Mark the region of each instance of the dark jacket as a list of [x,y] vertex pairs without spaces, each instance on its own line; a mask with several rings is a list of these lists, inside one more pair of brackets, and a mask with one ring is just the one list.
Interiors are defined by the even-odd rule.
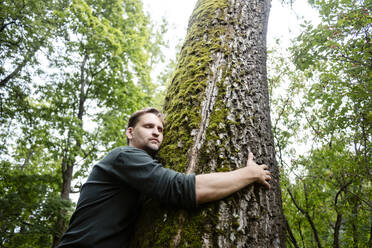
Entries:
[[76,209],[71,218],[69,226],[58,247],[82,248],[86,247],[93,248],[128,247],[133,233],[136,220],[139,214],[145,196],[162,201],[164,203],[185,208],[196,208],[195,183],[195,174],[187,175],[165,168],[144,151],[133,147],[126,146],[117,148],[113,150],[97,164],[93,168],[91,173],[82,188]]

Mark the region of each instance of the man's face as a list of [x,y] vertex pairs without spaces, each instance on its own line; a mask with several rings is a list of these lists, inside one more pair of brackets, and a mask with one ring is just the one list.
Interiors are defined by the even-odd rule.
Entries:
[[161,120],[154,114],[150,113],[146,113],[139,117],[139,121],[135,127],[129,127],[126,132],[126,134],[130,142],[130,146],[132,146],[146,151],[151,155],[158,151],[163,140],[163,125]]

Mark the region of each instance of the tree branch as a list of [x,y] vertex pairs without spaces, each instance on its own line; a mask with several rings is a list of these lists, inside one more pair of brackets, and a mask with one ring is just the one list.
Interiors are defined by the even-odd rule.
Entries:
[[311,227],[315,237],[315,239],[317,243],[318,248],[322,248],[318,233],[318,232],[312,219],[307,211],[300,207],[298,203],[296,201],[292,193],[288,187],[286,189],[290,196],[292,201],[298,210],[305,216],[309,223]]
[[299,248],[298,244],[289,225],[286,217],[284,217],[284,221],[286,226],[286,229],[289,235],[289,238],[291,242],[294,246],[295,248]]
[[0,82],[0,87],[4,87],[11,79],[17,75],[26,64],[28,62],[29,58],[27,56],[22,62],[22,63],[18,65],[14,71],[12,72],[6,77],[2,80]]
[[38,47],[33,49],[30,53],[26,55],[21,63],[6,77],[0,81],[0,88],[3,87],[5,87],[7,83],[19,73],[27,63],[30,59],[36,52],[40,47],[39,45]]
[[301,221],[299,221],[298,224],[298,228],[302,243],[302,246],[305,247],[304,238],[301,227]]
[[4,24],[3,23],[0,29],[0,33],[1,32],[9,25],[17,23],[14,21],[12,21]]
[[77,116],[79,120],[82,120],[82,118],[84,114],[84,105],[86,98],[86,94],[85,90],[86,84],[86,69],[85,67],[88,59],[88,55],[86,54],[85,54],[82,62],[80,76],[80,88],[79,105],[78,116]]
[[31,158],[34,151],[32,148],[28,153],[28,155],[21,167],[21,170],[25,169],[24,168],[28,163]]

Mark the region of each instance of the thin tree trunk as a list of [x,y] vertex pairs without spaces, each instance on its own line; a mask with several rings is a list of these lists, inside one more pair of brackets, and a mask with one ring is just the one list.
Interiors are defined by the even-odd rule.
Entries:
[[[65,148],[64,157],[62,164],[62,187],[61,196],[62,200],[70,200],[69,196],[71,191],[71,186],[73,175],[73,170],[75,162],[75,157],[77,152],[81,150],[81,143],[79,139],[75,139],[75,145],[73,148],[67,147]],[[80,74],[80,90],[78,108],[77,118],[80,122],[78,124],[81,129],[83,126],[83,117],[85,109],[84,105],[86,98],[86,64],[88,59],[88,55],[86,53],[82,62]],[[67,211],[61,210],[60,214],[57,221],[57,231],[53,238],[53,247],[56,247],[59,243],[61,236],[65,230],[67,225],[66,218]],[[69,146],[71,142],[70,141],[71,131],[70,131],[67,138],[68,139],[67,146]]]
[[352,212],[354,219],[352,222],[352,226],[353,244],[353,248],[358,248],[359,239],[358,236],[358,230],[357,226],[358,214],[359,201],[357,200],[355,200]]
[[295,248],[299,248],[297,241],[290,227],[286,218],[285,217],[285,222],[288,235],[289,233],[289,238],[292,244],[293,244]]
[[[62,163],[62,180],[61,199],[64,200],[68,201],[69,199],[69,195],[70,191],[73,172],[73,163],[74,163],[70,158],[68,152],[71,149],[66,149],[67,151],[64,156]],[[53,242],[52,247],[56,247],[59,243],[62,235],[65,230],[67,222],[66,218],[66,214],[67,214],[66,210],[62,209],[59,213],[56,224],[56,229],[53,235]],[[67,146],[70,143],[68,142]]]
[[301,226],[301,222],[298,222],[298,228],[302,243],[302,248],[306,248],[305,244],[304,237]]
[[370,248],[371,246],[372,248],[372,212],[371,210],[370,221],[370,237],[368,243]]
[[341,226],[342,220],[342,214],[337,214],[337,217],[334,230],[334,235],[333,248],[339,248],[339,234]]
[[298,210],[305,216],[311,227],[313,232],[316,243],[318,247],[318,248],[322,248],[320,240],[318,233],[318,232],[314,223],[311,217],[307,211],[300,207],[296,200],[295,199],[291,191],[290,191],[288,187],[287,190],[290,196],[292,201]]
[[335,196],[334,207],[336,211],[337,215],[337,217],[334,229],[334,238],[333,247],[335,248],[339,248],[339,235],[342,223],[342,214],[340,213],[339,212],[337,204],[338,202],[338,198],[344,190],[345,193],[347,189],[347,187],[353,182],[351,181],[346,183],[345,183],[336,194]]
[[273,178],[271,190],[266,190],[260,185],[253,185],[221,201],[203,205],[193,211],[169,209],[165,211],[153,202],[145,206],[132,246],[139,247],[285,247],[285,226],[281,203],[281,192],[279,186],[279,177],[271,128],[266,72],[266,32],[270,1],[222,0],[199,0],[190,19],[186,40],[181,50],[180,59],[166,97],[164,110],[167,116],[164,143],[159,155],[162,162],[173,169],[189,173],[206,173],[214,171],[229,171],[246,165],[249,150],[255,154],[257,163],[266,163],[270,168]]

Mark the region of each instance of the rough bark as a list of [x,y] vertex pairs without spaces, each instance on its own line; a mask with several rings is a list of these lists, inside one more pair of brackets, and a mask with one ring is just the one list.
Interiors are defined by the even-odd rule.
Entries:
[[180,59],[166,97],[164,109],[166,115],[165,140],[159,156],[161,161],[167,166],[179,171],[198,174],[214,171],[229,171],[245,165],[249,150],[255,154],[257,163],[267,163],[273,176],[272,189],[268,191],[259,185],[253,185],[221,201],[203,205],[194,211],[178,210],[168,207],[166,210],[156,202],[149,202],[145,207],[136,231],[132,247],[285,247],[285,224],[282,212],[279,177],[271,128],[266,72],[266,33],[270,1],[224,0],[199,0],[190,19],[186,40],[181,50]]

